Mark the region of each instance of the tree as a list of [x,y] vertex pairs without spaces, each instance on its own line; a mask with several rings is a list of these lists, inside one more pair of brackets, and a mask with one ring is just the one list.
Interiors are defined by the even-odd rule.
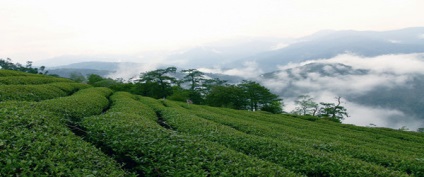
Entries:
[[424,128],[419,128],[418,127],[417,132],[424,133]]
[[[33,62],[31,61],[27,61],[25,66],[19,63],[14,64],[10,58],[5,59],[7,60],[1,59],[0,60],[0,68],[2,69],[19,71],[24,72],[36,74],[44,74],[42,73],[44,71],[45,67],[43,66],[40,67],[41,72],[39,73],[39,69],[37,68],[33,68],[32,65]],[[45,74],[47,73],[43,73]]]
[[297,106],[293,112],[294,114],[303,115],[310,115],[315,116],[317,113],[319,109],[319,104],[313,101],[313,97],[312,99],[309,95],[300,95],[295,102],[295,103]]
[[87,83],[91,85],[95,84],[97,82],[104,80],[104,78],[99,75],[95,74],[90,74],[90,76],[89,74],[87,78],[88,82]]
[[186,75],[185,77],[184,75],[183,82],[189,82],[190,86],[190,90],[193,91],[197,89],[200,89],[202,85],[202,81],[204,81],[204,73],[195,69],[186,69],[188,70],[184,70],[180,71],[187,74]]
[[178,86],[173,86],[172,89],[173,94],[168,97],[168,99],[176,101],[184,102],[188,100],[189,98],[190,100],[190,90],[183,89],[182,87]]
[[346,108],[345,109],[342,105],[341,107],[341,97],[336,97],[337,102],[337,106],[335,103],[327,103],[321,102],[322,108],[320,108],[319,113],[319,117],[328,118],[331,120],[338,122],[342,122],[340,121],[344,119],[344,117],[349,117]]
[[141,84],[145,84],[149,87],[140,86],[143,88],[144,96],[150,96],[156,98],[164,98],[172,94],[172,90],[171,86],[176,83],[177,79],[169,75],[176,72],[176,67],[169,67],[165,69],[158,69],[156,70],[143,73],[140,74],[140,79],[137,81]]
[[399,128],[399,130],[404,131],[409,131],[409,127],[408,129],[407,126],[401,126],[403,127]]
[[283,105],[281,101],[274,101],[269,104],[264,105],[261,109],[263,111],[269,112],[275,114],[279,114],[283,113],[283,109],[282,109],[284,105]]
[[81,83],[86,81],[86,79],[81,73],[73,72],[71,73],[70,74],[69,78],[74,81],[77,82]]
[[222,86],[226,85],[227,81],[226,80],[222,80],[218,78],[213,78],[215,79],[205,79],[203,85],[202,84],[203,90],[202,88],[202,93],[205,95],[209,94],[213,87],[218,86]]
[[252,111],[256,111],[260,110],[264,106],[271,106],[271,102],[272,103],[276,101],[281,101],[281,99],[279,99],[277,95],[271,93],[270,90],[265,87],[254,81],[249,81],[243,80],[241,84],[239,84],[239,86],[243,91],[245,93],[247,104],[248,102],[248,109]]
[[205,81],[204,77],[204,73],[195,69],[189,69],[188,70],[184,70],[180,71],[187,74],[183,77],[183,82],[188,82],[190,86],[189,93],[189,98],[193,103],[197,104],[201,104],[204,100],[203,86],[203,82]]
[[212,87],[210,93],[207,95],[205,100],[207,105],[218,107],[223,107],[242,110],[247,108],[247,102],[245,94],[242,88],[235,85],[228,85],[226,86],[216,86]]

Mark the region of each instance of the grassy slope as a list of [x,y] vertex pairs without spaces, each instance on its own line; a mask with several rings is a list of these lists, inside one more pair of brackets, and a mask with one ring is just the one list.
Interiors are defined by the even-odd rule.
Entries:
[[133,173],[146,176],[295,176],[303,175],[310,176],[424,176],[424,134],[380,128],[370,128],[339,124],[323,120],[310,121],[286,115],[276,115],[260,112],[239,111],[230,109],[201,106],[136,96],[121,92],[114,93],[104,88],[90,88],[86,85],[73,83],[68,80],[10,71],[0,70],[0,174],[5,175],[35,175],[84,176],[88,175],[101,176],[127,176]]

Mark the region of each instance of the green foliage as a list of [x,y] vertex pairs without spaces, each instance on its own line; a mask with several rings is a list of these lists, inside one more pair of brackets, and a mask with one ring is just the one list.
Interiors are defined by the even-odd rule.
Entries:
[[[418,153],[424,155],[422,151],[418,148],[420,140],[424,137],[417,137],[412,134],[399,135],[399,132],[389,129],[391,133],[377,131],[373,129],[346,125],[340,128],[340,124],[331,124],[319,121],[315,122],[296,121],[296,119],[284,118],[279,115],[261,115],[253,116],[256,114],[241,111],[227,110],[225,112],[221,111],[213,110],[214,113],[219,113],[223,116],[230,116],[228,117],[222,117],[220,123],[227,125],[230,121],[243,120],[243,124],[239,121],[231,126],[235,128],[251,134],[279,139],[284,142],[290,142],[303,145],[301,149],[308,148],[308,144],[312,148],[331,153],[335,155],[338,154],[359,159],[371,163],[376,163],[382,166],[412,174],[419,176],[422,175],[424,162],[416,159]],[[321,149],[316,145],[326,143],[331,143],[330,150],[328,147]],[[404,141],[411,135],[415,137],[408,142]],[[250,125],[246,125],[247,120],[250,120]],[[205,113],[205,111],[195,111],[197,112]],[[255,127],[254,129],[249,127]],[[359,133],[365,131],[365,133]]]
[[88,75],[87,79],[87,83],[91,85],[95,84],[97,82],[104,80],[104,78],[96,74],[92,74]]
[[72,82],[71,80],[63,78],[49,77],[51,76],[39,77],[45,75],[37,75],[35,76],[16,76],[0,77],[0,85],[23,85],[40,84],[44,84],[58,82]]
[[146,82],[148,83],[136,83],[134,86],[133,92],[131,92],[139,95],[152,97],[157,99],[166,97],[167,96],[172,95],[173,91],[172,87],[168,86],[162,87],[160,84],[151,82]]
[[247,81],[245,80],[239,85],[245,93],[247,102],[248,109],[252,111],[256,111],[261,110],[263,106],[267,106],[267,109],[270,109],[271,105],[271,103],[275,103],[277,101],[281,101],[281,99],[279,99],[277,95],[271,93],[270,90],[256,82],[252,81]]
[[204,73],[195,69],[186,69],[188,70],[183,70],[180,72],[186,73],[186,74],[183,79],[183,82],[189,82],[190,86],[190,90],[193,91],[201,89],[202,85],[202,83],[205,79],[204,78]]
[[258,83],[251,81],[244,81],[238,85],[234,85],[216,86],[212,87],[205,99],[206,104],[211,106],[232,108],[233,109],[247,109],[253,111],[260,111],[258,110],[267,111],[273,113],[282,113],[282,104],[281,99],[279,99],[277,95],[273,94],[266,88],[262,86]]
[[230,86],[218,86],[212,87],[211,91],[210,92],[206,97],[206,104],[217,107],[223,107],[235,109],[245,109],[247,104],[248,104],[243,91],[240,87],[232,85],[228,85]]
[[74,81],[78,83],[81,83],[86,82],[87,78],[86,80],[85,76],[80,73],[74,72],[72,74],[71,72],[69,78]]
[[45,68],[44,66],[40,67],[40,69],[32,67],[32,61],[27,61],[26,65],[24,67],[22,64],[18,63],[14,64],[10,58],[5,59],[1,59],[0,57],[0,69],[5,70],[11,70],[23,72],[37,74],[40,72],[42,75]]
[[[82,125],[89,131],[88,137],[91,142],[98,144],[104,149],[109,149],[117,159],[127,159],[133,163],[133,169],[145,176],[256,176],[295,176],[297,175],[274,164],[256,159],[232,150],[218,144],[202,140],[196,136],[192,136],[168,130],[156,123],[157,117],[155,111],[140,102],[133,99],[133,96],[127,93],[120,92],[115,94],[111,97],[112,103],[111,109],[104,115],[85,118]],[[155,100],[148,100],[147,102],[152,101],[160,107],[161,104]]]
[[[297,115],[303,115],[308,117],[311,116],[316,116],[322,118],[322,120],[326,120],[341,123],[341,120],[348,116],[347,109],[342,106],[341,105],[341,97],[336,97],[337,101],[337,105],[334,103],[326,103],[322,102],[318,104],[314,102],[313,98],[308,95],[300,95],[294,103],[298,106],[290,113]],[[311,117],[310,120],[314,120]]]
[[43,75],[42,75],[27,73],[19,71],[10,70],[0,69],[0,77],[4,77],[17,76],[36,76],[43,77]]
[[308,95],[300,95],[295,102],[295,103],[297,106],[293,112],[292,113],[300,115],[309,115],[316,116],[318,112],[319,108],[319,104],[318,104],[312,100],[314,99],[312,98]]
[[71,94],[79,90],[88,88],[92,87],[90,85],[78,83],[70,83],[68,82],[64,83],[60,82],[57,82],[53,83],[48,84],[55,87],[56,87],[64,91],[69,94]]
[[144,95],[149,96],[156,98],[164,98],[172,94],[172,87],[171,89],[172,84],[176,83],[177,79],[169,75],[176,72],[176,68],[174,67],[169,67],[165,69],[158,69],[156,70],[143,73],[140,74],[139,84],[137,86],[141,88],[140,92],[143,93],[140,95]]
[[84,89],[75,93],[71,96],[58,98],[56,99],[41,101],[39,106],[43,109],[51,111],[64,118],[73,122],[79,122],[83,118],[87,116],[96,115],[101,113],[105,109],[109,106],[109,102],[107,97],[112,94],[112,90],[106,88],[102,88],[98,87],[96,88],[92,88]]
[[177,86],[173,86],[175,87],[172,87],[173,91],[172,90],[173,94],[167,98],[170,100],[178,101],[182,102],[186,102],[189,98],[190,100],[190,95],[191,91],[189,90],[187,90]]
[[278,101],[276,100],[272,102],[264,105],[262,106],[261,111],[265,111],[268,112],[275,114],[279,114],[283,113],[282,106],[283,108],[283,106],[281,102],[282,101]]
[[[424,154],[418,145],[424,140],[424,136],[419,137],[409,132],[401,132],[391,129],[378,129],[366,128],[349,125],[332,124],[328,122],[324,122],[313,116],[309,118],[315,118],[315,122],[303,121],[304,118],[309,119],[308,117],[302,116],[296,116],[302,119],[294,119],[283,115],[261,114],[255,114],[250,112],[225,109],[220,109],[208,107],[203,107],[199,111],[199,107],[194,105],[189,108],[192,109],[194,114],[198,115],[247,133],[259,136],[268,137],[285,142],[302,145],[301,149],[310,148],[342,155],[349,157],[353,157],[371,163],[376,163],[384,167],[389,167],[401,171],[414,174],[418,176],[422,175],[424,168],[424,162],[416,159]],[[217,116],[211,116],[212,112]]]
[[80,89],[86,88],[89,86],[84,84],[70,83],[61,83],[57,82],[57,83],[46,84],[36,85],[0,85],[0,101],[14,100],[21,101],[39,101],[49,99],[66,96],[71,94]]
[[[390,170],[372,163],[365,162],[351,157],[315,149],[313,148],[305,148],[303,143],[294,144],[289,141],[281,141],[258,132],[258,135],[253,135],[256,129],[257,122],[249,125],[236,123],[231,125],[239,125],[237,128],[229,127],[227,123],[233,120],[231,117],[217,116],[213,116],[213,113],[202,110],[198,110],[191,112],[189,110],[198,106],[192,105],[189,109],[170,104],[166,100],[166,107],[153,106],[160,111],[163,118],[168,124],[179,132],[187,133],[193,136],[201,137],[202,139],[221,144],[236,151],[277,164],[296,172],[304,174],[308,176],[406,176],[406,173],[399,172]],[[267,131],[277,131],[280,129],[270,128]],[[246,132],[236,130],[240,128],[246,129]],[[355,169],[355,171],[349,170],[350,169]],[[202,116],[195,115],[202,114]]]
[[60,122],[61,118],[52,112],[37,107],[39,103],[21,102],[0,102],[0,162],[1,166],[0,171],[1,176],[127,176],[126,172],[120,169],[119,165],[96,148],[73,134],[65,125]]
[[334,103],[325,103],[321,102],[322,108],[320,108],[319,112],[319,116],[327,119],[333,121],[341,123],[341,119],[342,120],[345,118],[343,117],[348,117],[347,109],[342,106],[341,105],[341,100],[340,102],[341,97],[337,97],[337,101],[338,101],[337,105]]
[[[88,85],[69,82],[52,83],[33,85],[0,85],[1,98],[7,95],[27,95],[33,93],[29,100],[36,98],[40,102],[10,101],[0,101],[0,176],[127,176],[132,175],[122,170],[117,163],[122,163],[124,168],[141,176],[330,176],[424,176],[424,152],[421,147],[424,142],[424,134],[415,132],[402,131],[385,128],[369,128],[324,121],[333,117],[331,112],[325,117],[278,114],[202,106],[137,96],[122,92],[112,94],[112,90],[107,88],[92,87]],[[227,85],[211,87],[210,93],[221,99],[211,100],[221,107],[239,93],[246,100],[244,87]],[[45,79],[36,75],[0,70],[0,77],[17,77],[26,76],[34,79]],[[182,99],[190,97],[190,91],[174,86],[174,99]],[[277,107],[278,102],[258,102],[262,110],[274,111],[266,106]],[[330,109],[340,106],[340,98],[337,104],[328,104]],[[138,84],[129,84],[118,89],[128,89]],[[240,106],[245,109],[251,107],[247,101]],[[82,139],[73,133],[84,135]],[[231,105],[227,107],[236,108]]]

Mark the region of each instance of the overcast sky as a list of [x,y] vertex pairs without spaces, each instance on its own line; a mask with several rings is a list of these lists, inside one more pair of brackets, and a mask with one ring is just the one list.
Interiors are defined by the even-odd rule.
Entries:
[[110,1],[104,0],[77,0],[69,1],[47,0],[0,0],[0,58],[8,57],[20,62],[30,60],[34,61],[66,55],[127,55],[136,57],[146,51],[155,50],[167,50],[198,45],[207,42],[243,36],[301,37],[324,29],[341,30],[351,29],[356,30],[375,30],[379,31],[418,26],[424,26],[424,1],[420,0],[322,0],[318,1],[308,0],[258,0],[254,1],[226,0],[168,0],[157,0],[153,1],[135,0]]

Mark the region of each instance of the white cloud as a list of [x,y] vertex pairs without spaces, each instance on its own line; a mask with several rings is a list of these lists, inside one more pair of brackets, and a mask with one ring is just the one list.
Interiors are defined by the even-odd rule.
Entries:
[[388,40],[388,42],[396,44],[398,44],[402,43],[402,41],[396,40]]
[[126,63],[122,63],[118,66],[118,70],[116,72],[112,73],[107,76],[108,77],[115,79],[118,78],[122,78],[126,80],[128,79],[132,79],[132,80],[140,78],[139,77],[140,73],[150,71],[157,69],[160,65],[161,64],[155,63],[142,64]]
[[367,69],[373,72],[378,73],[383,73],[406,74],[417,73],[424,74],[424,53],[402,54],[396,54],[382,55],[374,57],[364,57],[360,56],[350,53],[342,54],[330,59],[326,59],[310,60],[304,62],[298,63],[289,63],[288,65],[278,66],[279,69],[282,70],[293,68],[306,65],[312,63],[340,63],[346,65],[351,66],[355,69]]
[[238,76],[243,78],[246,79],[254,79],[258,77],[259,75],[263,73],[263,72],[259,67],[257,63],[253,61],[248,61],[244,63],[243,62],[243,67],[239,68],[235,68],[226,70],[224,70],[218,67],[216,68],[200,68],[197,70],[207,73],[216,73],[234,76]]
[[[362,105],[354,103],[342,98],[342,104],[347,110],[349,117],[346,117],[342,122],[346,124],[352,124],[360,126],[366,126],[387,127],[397,129],[402,128],[400,127],[405,126],[412,130],[416,130],[416,129],[424,126],[424,123],[418,119],[407,115],[401,111],[394,109],[386,109],[377,107],[367,106]],[[316,90],[318,91],[308,93],[317,103],[322,102],[326,102],[335,103],[336,101],[335,97],[339,96],[329,91],[321,90]],[[296,105],[294,104],[295,98],[293,97],[284,99],[285,106],[284,109],[285,111],[289,112],[295,109]]]
[[[424,61],[423,54],[411,54],[385,55],[374,57],[362,57],[351,54],[343,54],[330,59],[313,60],[300,63],[293,63],[283,66],[278,67],[284,70],[277,73],[273,79],[265,80],[261,80],[262,84],[270,89],[275,93],[284,93],[285,111],[290,111],[295,108],[294,101],[298,95],[307,94],[315,98],[315,102],[335,102],[334,96],[340,96],[346,98],[364,95],[371,91],[383,88],[408,87],[408,81],[411,81],[415,74],[424,74]],[[397,129],[406,126],[411,130],[415,130],[419,127],[423,127],[424,123],[418,119],[396,109],[389,109],[378,107],[366,106],[354,103],[344,99],[344,105],[347,109],[350,116],[343,121],[345,123],[363,126],[368,126],[374,124],[380,127],[388,127]],[[322,68],[326,75],[322,75],[318,72],[313,72],[305,73],[302,66],[314,63],[323,63],[332,65],[327,65]],[[350,71],[349,66],[354,70],[368,71],[366,72],[353,72],[349,74],[343,74],[337,73],[337,70],[345,70]]]
[[276,45],[271,47],[270,50],[276,50],[284,48],[290,45],[287,43],[279,43],[277,44]]
[[[347,1],[326,0],[326,3],[301,0],[288,2],[272,0],[254,1],[220,0],[207,2],[192,0],[170,1],[140,1],[130,0],[119,3],[108,1],[93,0],[89,1],[77,0],[70,2],[62,2],[50,0],[24,1],[2,0],[0,4],[0,14],[2,25],[0,32],[2,43],[0,47],[2,54],[13,59],[22,60],[29,58],[37,60],[72,54],[81,55],[86,55],[94,53],[119,55],[137,53],[141,50],[162,49],[172,49],[191,46],[201,43],[237,36],[262,36],[301,37],[322,29],[389,30],[422,25],[422,17],[424,12],[420,9],[424,4],[415,0],[395,1],[375,0],[371,2],[363,0]],[[391,19],[394,15],[399,19],[397,23],[392,23]],[[333,9],[329,4],[339,7]],[[375,9],[382,9],[376,14]],[[281,48],[284,44],[275,46]],[[399,9],[404,10],[400,14]]]
[[409,116],[402,112],[398,110],[394,109],[386,109],[375,107],[365,106],[353,103],[347,103],[345,106],[350,116],[343,121],[343,123],[356,125],[363,126],[369,126],[372,124],[378,127],[387,127],[391,128],[398,129],[404,126],[408,127],[411,130],[416,130],[424,125],[420,120],[413,117]]
[[424,54],[422,53],[414,54],[401,54],[383,55],[375,57],[362,57],[349,54],[345,54],[339,55],[331,59],[325,60],[320,60],[324,63],[342,63],[353,67],[356,69],[368,69],[374,72],[381,73],[385,72],[398,74],[402,74],[419,73],[424,74]]

